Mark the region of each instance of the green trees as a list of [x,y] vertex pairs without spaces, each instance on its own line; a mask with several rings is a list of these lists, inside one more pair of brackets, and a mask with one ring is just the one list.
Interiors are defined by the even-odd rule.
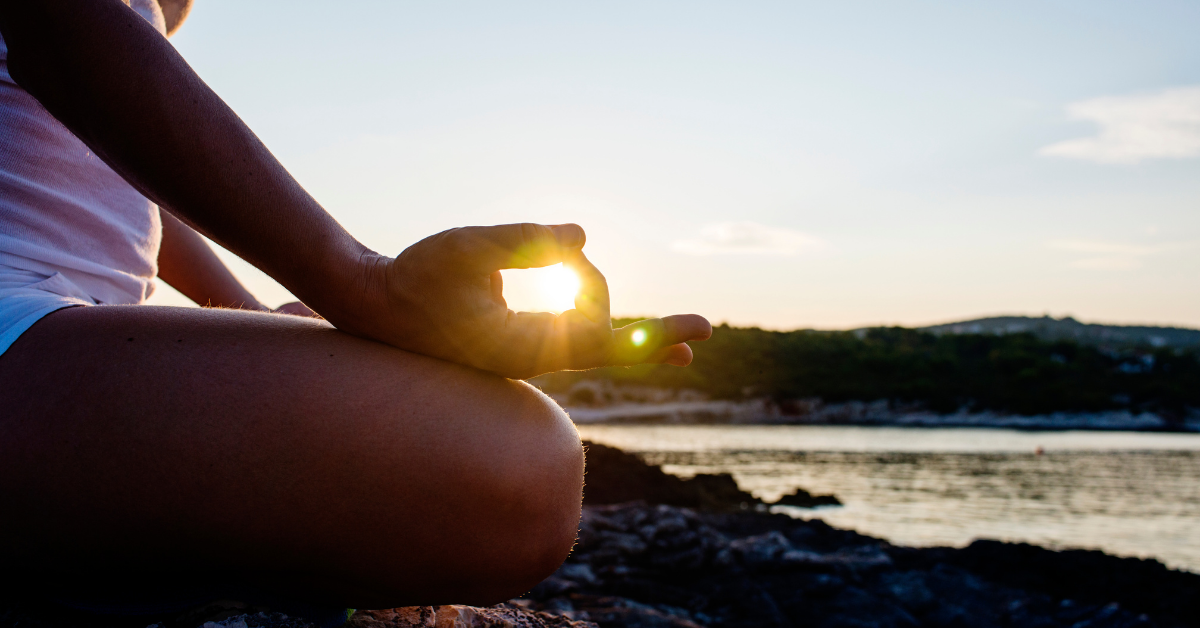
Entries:
[[1043,341],[1030,334],[992,335],[940,335],[904,328],[878,328],[858,332],[770,331],[721,325],[709,341],[694,344],[695,362],[687,369],[646,365],[624,369],[612,368],[580,373],[559,373],[535,380],[547,391],[565,390],[578,379],[606,379],[618,383],[700,390],[715,398],[771,397],[779,401],[817,397],[829,402],[856,400],[917,404],[942,413],[962,408],[1036,414],[1063,411],[1090,411],[1125,408],[1158,412],[1169,420],[1180,420],[1189,407],[1200,408],[1200,351],[1145,347],[1108,348],[1083,345],[1068,341]]

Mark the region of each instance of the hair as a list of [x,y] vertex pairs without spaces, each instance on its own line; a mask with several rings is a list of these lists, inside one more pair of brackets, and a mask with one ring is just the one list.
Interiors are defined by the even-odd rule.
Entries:
[[[192,7],[193,0],[158,0],[159,4],[164,16],[168,36],[173,35],[179,28],[186,19]],[[130,0],[124,0],[127,4]]]

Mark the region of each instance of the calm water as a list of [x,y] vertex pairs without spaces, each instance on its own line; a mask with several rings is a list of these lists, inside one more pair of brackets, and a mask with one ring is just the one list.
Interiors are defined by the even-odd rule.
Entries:
[[1046,546],[1095,548],[1123,556],[1155,557],[1170,566],[1200,572],[1200,434],[1101,432],[1023,432],[981,429],[925,429],[816,426],[646,426],[586,425],[579,428],[584,438],[632,451],[678,475],[731,472],[742,488],[770,502],[800,486],[814,493],[834,493],[846,506],[819,510],[786,509],[790,514],[815,519],[908,545],[964,545],[977,538],[1025,541]]

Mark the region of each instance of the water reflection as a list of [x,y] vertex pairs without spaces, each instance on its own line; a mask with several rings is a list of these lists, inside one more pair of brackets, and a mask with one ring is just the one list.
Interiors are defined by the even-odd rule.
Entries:
[[[1193,435],[1089,433],[1063,434],[1009,432],[998,430],[909,430],[849,428],[774,427],[764,431],[759,427],[681,427],[591,426],[581,429],[585,437],[639,452],[649,461],[680,475],[731,472],[742,487],[769,501],[800,486],[815,493],[834,493],[846,506],[814,512],[792,509],[797,516],[821,518],[832,524],[911,545],[963,545],[978,537],[1025,541],[1053,547],[1083,547],[1103,549],[1118,555],[1155,557],[1172,566],[1200,572],[1200,462],[1200,439]],[[799,451],[798,443],[823,443],[828,451]],[[913,443],[923,441],[931,451],[914,451]],[[1000,451],[978,447],[981,439]],[[1036,442],[1045,448],[1045,455],[1035,454]]]

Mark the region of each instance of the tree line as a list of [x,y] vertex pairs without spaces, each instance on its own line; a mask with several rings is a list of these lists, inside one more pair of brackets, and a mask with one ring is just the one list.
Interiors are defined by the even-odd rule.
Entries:
[[[566,390],[579,379],[607,379],[619,384],[640,384],[673,389],[696,389],[718,399],[769,397],[781,402],[791,399],[819,398],[827,402],[887,400],[891,403],[915,404],[943,414],[961,409],[1002,411],[1020,414],[1121,409],[1157,412],[1169,421],[1179,421],[1191,409],[1200,408],[1200,351],[1142,346],[1111,347],[1083,345],[1070,341],[1045,341],[1027,333],[1003,335],[941,335],[900,327],[843,332],[804,330],[783,332],[723,325],[715,328],[712,339],[692,345],[696,360],[686,369],[657,365],[552,374],[533,381],[549,392]],[[620,326],[633,320],[617,320]]]

